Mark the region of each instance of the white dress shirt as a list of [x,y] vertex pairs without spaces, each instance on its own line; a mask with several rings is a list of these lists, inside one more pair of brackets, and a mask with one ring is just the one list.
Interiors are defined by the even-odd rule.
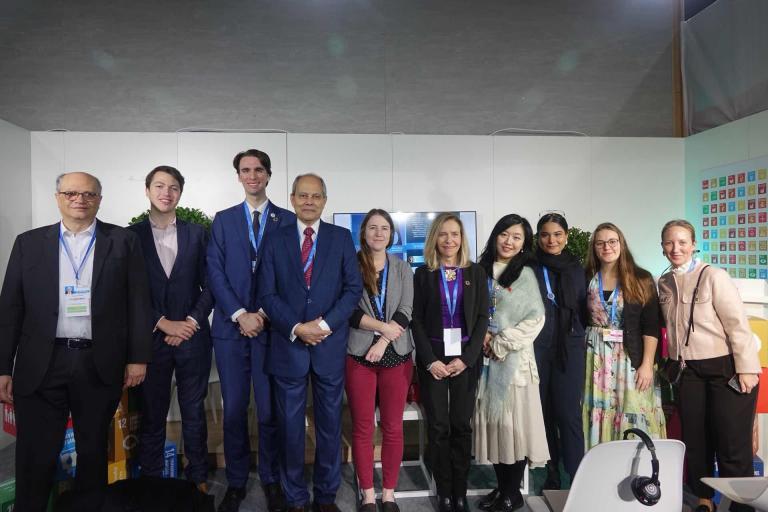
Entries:
[[[98,240],[94,240],[94,244],[82,268],[79,281],[76,280],[75,271],[60,239],[59,244],[59,276],[58,291],[59,295],[56,337],[61,338],[79,338],[92,339],[91,315],[85,316],[67,317],[65,311],[65,295],[64,290],[65,286],[91,287],[93,271],[93,262]],[[78,233],[74,233],[67,229],[61,221],[60,225],[60,234],[67,243],[75,265],[80,265],[96,228],[96,220],[85,230]]]
[[175,217],[166,227],[162,227],[155,223],[150,215],[149,220],[151,226],[155,247],[163,269],[167,277],[170,277],[178,252],[177,226]]

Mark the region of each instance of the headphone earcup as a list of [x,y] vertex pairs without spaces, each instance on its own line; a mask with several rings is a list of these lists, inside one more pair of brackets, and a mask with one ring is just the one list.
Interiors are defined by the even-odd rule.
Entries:
[[653,506],[659,502],[661,495],[660,486],[651,478],[647,477],[637,477],[631,481],[632,492],[639,502],[647,506]]

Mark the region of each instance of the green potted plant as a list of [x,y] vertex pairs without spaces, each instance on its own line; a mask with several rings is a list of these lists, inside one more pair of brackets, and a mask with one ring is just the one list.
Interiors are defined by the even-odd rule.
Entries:
[[[212,219],[200,209],[196,208],[182,207],[180,206],[176,208],[176,218],[188,222],[203,225],[209,232],[212,223]],[[136,216],[129,221],[129,226],[143,221],[149,217],[149,209]]]

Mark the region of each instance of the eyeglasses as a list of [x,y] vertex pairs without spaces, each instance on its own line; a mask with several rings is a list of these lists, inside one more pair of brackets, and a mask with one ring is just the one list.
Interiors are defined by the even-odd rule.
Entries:
[[619,240],[614,238],[615,239],[611,239],[604,241],[602,240],[594,242],[594,246],[598,249],[603,249],[606,245],[611,248],[616,248],[619,244]]
[[88,202],[92,202],[99,198],[100,194],[88,191],[84,192],[70,191],[64,191],[62,192],[58,192],[58,194],[65,197],[69,201],[74,201],[81,196],[84,201]]

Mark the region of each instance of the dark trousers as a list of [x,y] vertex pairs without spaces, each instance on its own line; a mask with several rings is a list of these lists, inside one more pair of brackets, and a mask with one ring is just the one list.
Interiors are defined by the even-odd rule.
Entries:
[[534,346],[540,381],[540,394],[548,444],[552,463],[556,468],[561,459],[572,480],[584,454],[584,436],[581,410],[583,398],[586,360],[584,338],[579,338],[569,338],[568,355],[563,368],[557,359],[557,349],[552,345]]
[[[437,494],[442,497],[461,497],[466,495],[467,481],[471,458],[472,432],[471,424],[475,403],[475,396],[478,377],[477,368],[467,368],[458,376],[437,380],[425,369],[419,367],[419,381],[422,402],[425,409],[428,426],[428,438],[427,461],[436,483]],[[449,358],[444,360],[447,365]]]
[[260,480],[263,485],[279,482],[278,455],[278,436],[276,418],[274,412],[273,384],[272,379],[266,372],[267,345],[256,339],[241,337],[237,339],[213,338],[213,342],[223,401],[223,412],[224,450],[226,466],[225,471],[229,485],[235,487],[245,487],[248,479],[251,457],[250,436],[248,430],[248,411],[252,386],[257,410],[259,443],[258,450],[258,472]]
[[166,422],[171,396],[171,381],[174,370],[179,404],[182,420],[182,431],[184,443],[184,452],[189,462],[185,471],[188,479],[196,483],[206,482],[208,469],[207,428],[204,401],[207,394],[212,352],[209,332],[203,331],[174,348],[163,341],[164,335],[155,336],[152,363],[148,365],[146,377],[142,387],[144,405],[139,448],[139,461],[144,475],[161,477],[164,469],[164,445],[166,438]]
[[289,506],[299,507],[309,503],[309,497],[304,478],[305,442],[305,421],[308,379],[311,379],[312,387],[315,436],[316,444],[313,474],[313,500],[319,504],[330,504],[335,502],[336,494],[341,482],[341,415],[344,384],[344,373],[319,376],[310,370],[310,375],[298,378],[274,376],[276,407],[280,435],[281,475],[281,483]]
[[517,496],[521,495],[521,484],[524,476],[524,472],[527,468],[527,460],[522,460],[512,464],[494,464],[494,469],[497,479],[497,486],[501,494],[507,497],[513,498]]
[[701,482],[700,478],[713,476],[715,458],[717,458],[719,477],[753,477],[752,433],[758,390],[757,386],[748,394],[739,393],[729,387],[728,382],[735,373],[735,368],[732,355],[708,359],[686,361],[687,367],[684,371],[679,388],[679,405],[682,427],[682,437],[686,447],[688,482],[696,496],[710,499],[714,493],[712,489]]
[[14,396],[17,426],[16,459],[16,510],[20,512],[45,511],[51,490],[58,457],[62,448],[68,415],[72,415],[77,455],[76,474],[74,488],[78,495],[75,505],[75,510],[98,510],[107,484],[108,435],[110,422],[116,410],[122,391],[122,383],[106,385],[98,378],[91,349],[73,350],[57,346],[53,352],[50,365],[41,385],[33,394]]

